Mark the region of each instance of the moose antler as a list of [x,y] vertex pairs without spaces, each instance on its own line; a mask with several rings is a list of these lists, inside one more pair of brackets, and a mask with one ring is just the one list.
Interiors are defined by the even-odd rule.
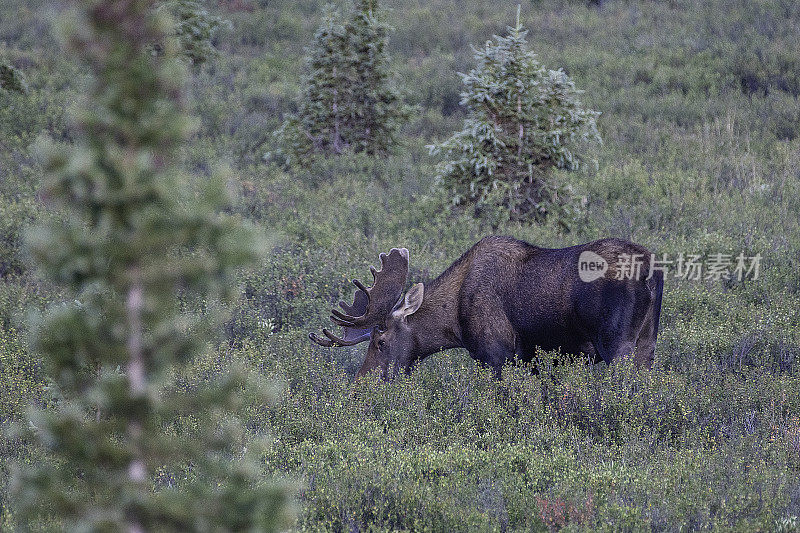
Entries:
[[[374,267],[370,267],[374,280],[372,287],[367,288],[355,278],[352,282],[362,291],[367,294],[368,302],[366,310],[360,315],[355,315],[348,313],[343,313],[335,309],[332,310],[332,321],[342,326],[360,328],[368,328],[382,323],[400,298],[408,274],[409,258],[408,250],[404,248],[393,248],[388,255],[383,253],[380,254],[381,270],[377,271]],[[348,310],[340,302],[340,306],[346,311]]]
[[339,337],[330,332],[329,330],[324,328],[323,333],[328,339],[319,338],[315,333],[309,333],[309,338],[316,343],[325,347],[331,347],[352,346],[368,340],[370,339],[371,333],[367,332],[349,339],[347,333],[343,337]]
[[[314,332],[309,334],[309,338],[316,343],[324,347],[343,346],[351,346],[370,339],[371,329],[361,329],[344,327],[342,337],[339,337],[333,334],[327,329],[323,329],[323,333],[327,339],[318,337]],[[354,297],[353,305],[348,305],[344,302],[340,300],[339,305],[349,314],[362,314],[366,312],[369,300],[368,294],[360,289],[356,290]]]
[[388,254],[380,253],[381,269],[377,270],[371,266],[370,270],[373,276],[373,285],[367,289],[357,278],[352,281],[357,288],[352,306],[340,300],[339,304],[344,313],[333,308],[331,320],[344,328],[342,337],[338,337],[326,329],[322,330],[327,339],[319,337],[313,333],[308,334],[311,340],[325,347],[338,346],[348,346],[369,340],[372,327],[382,324],[400,298],[408,275],[409,253],[405,248],[392,248]]

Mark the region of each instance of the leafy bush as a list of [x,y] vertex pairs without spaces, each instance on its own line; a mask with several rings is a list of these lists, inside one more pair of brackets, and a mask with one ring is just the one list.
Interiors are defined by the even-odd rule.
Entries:
[[800,406],[798,374],[780,378],[756,368],[736,375],[716,367],[692,374],[657,367],[648,373],[637,370],[629,359],[613,366],[549,365],[555,354],[541,354],[540,373],[533,376],[526,367],[506,367],[502,384],[494,383],[489,372],[457,353],[435,354],[411,375],[389,384],[369,378],[350,385],[342,369],[347,363],[329,359],[326,349],[310,349],[302,334],[279,334],[269,339],[269,353],[250,346],[240,354],[287,387],[277,406],[253,414],[253,425],[267,423],[279,429],[265,459],[273,472],[296,475],[305,480],[300,529],[455,530],[520,529],[542,531],[567,525],[577,530],[726,527],[732,523],[766,529],[791,508],[797,481],[786,472],[800,472],[796,411]]
[[0,194],[0,279],[21,274],[26,269],[21,252],[22,235],[24,228],[34,220],[36,209],[34,203],[31,198],[9,198],[4,195]]
[[11,328],[0,330],[0,374],[3,378],[0,388],[0,409],[2,426],[6,427],[12,422],[21,422],[29,405],[42,405],[46,395],[42,370],[37,361],[30,356],[25,349],[16,331]]

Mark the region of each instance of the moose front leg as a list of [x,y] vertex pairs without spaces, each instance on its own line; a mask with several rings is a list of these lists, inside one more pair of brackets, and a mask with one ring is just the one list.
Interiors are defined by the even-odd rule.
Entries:
[[507,362],[515,359],[516,335],[514,329],[507,317],[493,317],[493,320],[484,322],[479,325],[475,324],[465,331],[477,332],[467,339],[466,346],[473,358],[492,368],[495,379],[500,380],[502,376],[502,367]]

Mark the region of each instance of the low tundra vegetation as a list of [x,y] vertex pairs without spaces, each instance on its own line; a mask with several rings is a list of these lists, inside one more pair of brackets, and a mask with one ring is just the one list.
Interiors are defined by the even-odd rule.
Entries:
[[[390,31],[386,49],[401,98],[415,110],[398,133],[396,150],[378,158],[359,153],[314,159],[298,169],[264,162],[265,141],[297,107],[305,49],[323,20],[322,2],[223,0],[206,3],[210,14],[226,20],[213,43],[219,54],[192,71],[188,99],[199,128],[182,149],[182,165],[199,190],[221,163],[229,168],[230,217],[245,219],[272,238],[263,262],[237,276],[238,299],[206,354],[173,376],[172,386],[191,391],[235,369],[275,384],[272,404],[247,389],[232,415],[242,422],[241,449],[269,435],[259,465],[264,480],[284,479],[297,485],[296,531],[798,531],[800,520],[800,184],[800,122],[797,118],[799,4],[777,0],[688,2],[560,0],[522,4],[521,15],[531,49],[548,68],[562,68],[584,92],[580,101],[599,113],[596,124],[603,142],[586,155],[598,163],[574,172],[555,170],[552,176],[582,199],[568,229],[549,218],[542,223],[491,221],[446,208],[450,199],[433,180],[440,160],[425,147],[449,138],[464,125],[459,76],[474,66],[473,50],[515,21],[516,6],[476,0],[467,11],[451,0],[380,2]],[[328,325],[329,308],[352,296],[351,278],[365,279],[381,252],[403,245],[412,253],[409,283],[430,281],[476,241],[490,233],[509,234],[541,246],[562,247],[610,236],[634,240],[659,254],[762,254],[758,280],[666,279],[660,333],[653,370],[639,372],[627,359],[609,365],[566,364],[557,353],[541,354],[536,375],[526,366],[507,366],[500,384],[459,349],[431,356],[412,373],[387,384],[374,377],[353,382],[365,347],[325,349],[308,342],[307,333]],[[30,266],[23,243],[29,225],[60,216],[40,193],[42,171],[34,140],[42,133],[64,146],[75,141],[64,111],[78,99],[86,72],[62,54],[47,25],[48,1],[0,0],[15,17],[0,17],[0,60],[24,75],[28,92],[0,91],[0,487],[1,529],[64,530],[43,506],[40,520],[21,525],[9,483],[15,466],[52,462],[44,450],[20,435],[30,405],[48,409],[60,400],[30,344],[30,314],[66,297]],[[154,489],[193,481],[191,468],[165,467],[153,481]],[[192,439],[203,425],[189,415],[164,424],[169,434]],[[182,300],[184,314],[214,314],[219,302]]]
[[351,384],[350,371],[358,361],[332,359],[332,350],[310,355],[303,335],[280,334],[271,339],[281,357],[267,361],[254,346],[218,354],[222,367],[241,357],[283,386],[278,405],[263,409],[252,407],[252,426],[277,428],[264,459],[268,472],[301,478],[303,509],[298,528],[312,530],[560,530],[641,530],[712,529],[773,530],[777,522],[800,512],[800,493],[796,473],[800,465],[800,379],[752,367],[733,373],[714,368],[683,372],[657,365],[651,372],[637,370],[629,359],[610,366],[552,364],[559,354],[541,354],[541,372],[534,376],[526,366],[506,367],[502,383],[495,383],[490,372],[459,352],[435,355],[412,374],[387,385],[375,376]]

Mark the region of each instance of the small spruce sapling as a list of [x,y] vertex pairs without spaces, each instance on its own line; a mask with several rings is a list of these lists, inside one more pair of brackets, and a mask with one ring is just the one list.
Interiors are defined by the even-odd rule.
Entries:
[[546,70],[527,48],[526,32],[519,23],[519,9],[516,24],[506,36],[496,36],[474,52],[477,66],[461,77],[465,86],[460,102],[468,109],[463,129],[442,143],[429,146],[431,153],[444,155],[444,160],[438,166],[438,178],[454,205],[468,204],[476,207],[476,213],[490,213],[495,225],[504,220],[541,221],[549,215],[556,215],[561,223],[567,225],[574,206],[574,195],[568,185],[554,180],[552,169],[576,170],[581,162],[578,150],[582,142],[600,142],[596,121],[599,113],[585,108],[572,80],[561,70]]
[[352,18],[345,20],[339,11],[329,5],[306,55],[307,75],[305,79],[297,113],[287,117],[283,125],[274,135],[279,149],[264,158],[281,161],[289,165],[305,165],[316,155],[333,156],[347,151],[371,154],[386,154],[396,145],[398,128],[409,112],[391,83],[386,50],[387,27],[378,17],[376,0],[358,0]]

